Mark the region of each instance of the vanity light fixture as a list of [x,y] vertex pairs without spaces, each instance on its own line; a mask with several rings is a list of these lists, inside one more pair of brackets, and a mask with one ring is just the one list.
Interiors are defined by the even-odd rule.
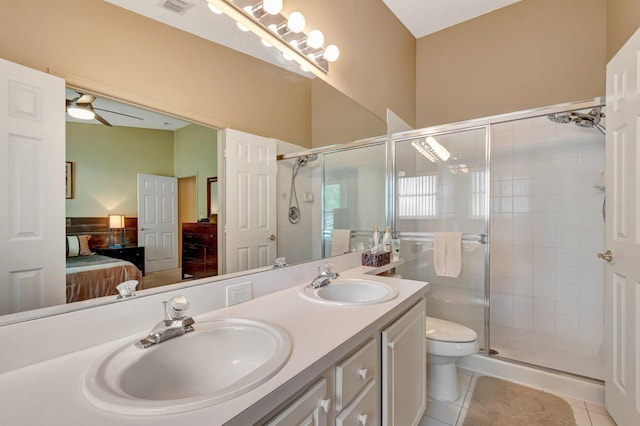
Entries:
[[[108,217],[108,244],[109,248],[123,248],[125,225],[125,215],[110,214]],[[116,232],[118,235],[118,243],[116,243]]]
[[92,108],[90,104],[78,104],[74,98],[67,108],[67,112],[70,116],[78,119],[87,120],[91,120],[95,118],[95,113]]
[[240,29],[247,29],[257,35],[265,46],[271,45],[280,51],[287,60],[293,60],[299,64],[303,70],[312,72],[318,75],[328,73],[330,63],[336,61],[339,57],[340,52],[337,46],[331,45],[324,47],[325,37],[321,31],[315,29],[306,34],[305,32],[306,20],[302,13],[294,11],[287,18],[281,14],[282,6],[282,0],[207,0],[209,8],[221,11],[235,21]]

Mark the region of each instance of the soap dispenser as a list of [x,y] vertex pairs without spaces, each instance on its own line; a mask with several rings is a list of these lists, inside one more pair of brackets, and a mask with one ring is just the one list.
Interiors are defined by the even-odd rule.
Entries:
[[384,234],[382,243],[383,245],[383,251],[386,252],[391,252],[392,240],[390,227],[386,227],[386,230]]

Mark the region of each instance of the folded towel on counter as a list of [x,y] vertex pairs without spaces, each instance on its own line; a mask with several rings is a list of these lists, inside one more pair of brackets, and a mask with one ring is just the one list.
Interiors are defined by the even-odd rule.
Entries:
[[334,229],[332,232],[332,250],[331,252],[332,256],[339,255],[350,252],[350,243],[351,229]]
[[462,267],[462,233],[448,232],[436,232],[434,235],[434,268],[437,276],[449,277],[456,278],[460,276]]

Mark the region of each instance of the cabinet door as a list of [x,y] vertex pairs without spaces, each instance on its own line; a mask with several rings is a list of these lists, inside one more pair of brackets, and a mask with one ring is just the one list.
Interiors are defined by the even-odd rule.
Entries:
[[327,413],[331,407],[331,401],[328,397],[328,390],[327,381],[324,377],[314,385],[306,392],[286,408],[272,420],[266,424],[269,426],[273,426],[277,425],[282,426],[329,426]]
[[382,332],[382,340],[383,414],[382,426],[406,426],[419,424],[426,408],[426,365],[425,304],[424,299]]

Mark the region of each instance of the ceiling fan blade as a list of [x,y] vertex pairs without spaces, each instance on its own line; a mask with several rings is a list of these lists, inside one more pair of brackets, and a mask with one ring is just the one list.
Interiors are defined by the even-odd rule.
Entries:
[[75,101],[79,104],[91,104],[96,98],[95,96],[86,94],[79,93],[79,98]]
[[142,118],[138,117],[122,113],[118,112],[94,107],[93,109],[96,110],[110,113],[128,117],[135,119],[141,120],[145,120]]
[[107,120],[102,117],[97,113],[94,110],[95,115],[95,119],[101,123],[109,127],[113,127]]

